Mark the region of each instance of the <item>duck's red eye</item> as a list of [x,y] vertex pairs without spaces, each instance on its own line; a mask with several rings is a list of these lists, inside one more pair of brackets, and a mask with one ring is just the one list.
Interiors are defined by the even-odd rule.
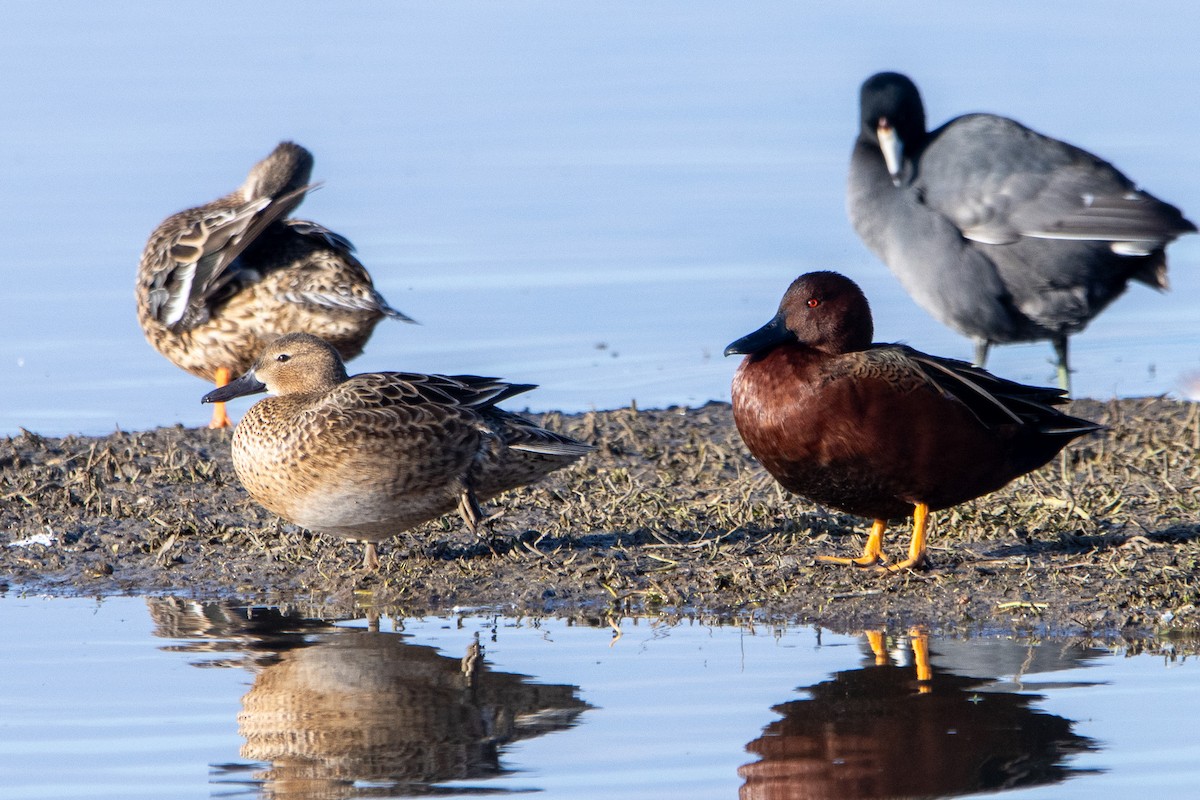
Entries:
[[816,297],[807,299],[807,306],[810,308],[814,308],[820,305],[821,301]]

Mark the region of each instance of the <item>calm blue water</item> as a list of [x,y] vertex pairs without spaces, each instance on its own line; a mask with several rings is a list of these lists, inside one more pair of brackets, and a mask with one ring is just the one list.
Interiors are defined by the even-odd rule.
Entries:
[[[526,397],[533,408],[573,410],[725,400],[735,362],[719,357],[726,343],[766,321],[791,278],[814,268],[837,268],[862,283],[875,308],[877,337],[968,358],[971,344],[925,316],[857,240],[842,209],[860,80],[883,68],[907,71],[923,89],[931,123],[971,110],[999,111],[1107,157],[1150,190],[1200,218],[1195,55],[1200,8],[1184,0],[1140,7],[1127,3],[740,4],[708,2],[539,2],[92,4],[6,3],[0,57],[5,163],[0,193],[5,248],[0,264],[0,436],[24,427],[47,435],[206,422],[205,385],[169,364],[143,340],[134,315],[133,274],[147,235],[167,214],[229,192],[279,139],[292,138],[313,150],[322,187],[299,211],[352,239],[388,300],[423,323],[383,325],[352,368],[489,373],[542,386]],[[1195,663],[1046,643],[933,639],[934,692],[921,693],[903,631],[889,642],[880,665],[862,639],[806,629],[665,626],[622,619],[617,642],[609,629],[475,617],[402,621],[368,632],[364,620],[338,623],[139,599],[57,600],[0,596],[0,798],[394,795],[442,787],[447,795],[535,791],[546,797],[777,797],[791,788],[843,797],[862,764],[906,763],[913,784],[898,787],[895,768],[861,773],[871,792],[979,793],[974,744],[1005,756],[1001,779],[1041,782],[1006,797],[1122,797],[1149,792],[1185,796],[1199,783]],[[1200,236],[1173,245],[1171,294],[1135,287],[1072,342],[1078,394],[1100,397],[1184,392],[1200,371]],[[989,366],[1018,381],[1052,382],[1048,344],[997,349]],[[485,667],[463,674],[461,661],[478,633]],[[1021,743],[996,731],[1030,731]]]
[[[152,2],[48,4],[18,0],[5,6],[0,91],[7,154],[0,198],[6,248],[0,266],[0,432],[97,433],[207,420],[197,400],[208,388],[162,359],[141,339],[132,298],[133,273],[147,235],[165,215],[226,193],[283,137],[313,149],[323,187],[300,210],[353,240],[386,296],[423,325],[385,324],[353,368],[484,373],[542,384],[527,400],[534,408],[587,409],[725,399],[734,363],[719,356],[725,344],[767,320],[790,279],[812,268],[839,268],[862,283],[875,307],[877,336],[967,358],[970,344],[925,316],[857,240],[845,218],[843,189],[861,79],[883,67],[907,71],[922,86],[932,123],[973,109],[1003,112],[1110,159],[1149,189],[1197,216],[1199,106],[1193,101],[1200,8],[1185,0],[1141,6],[1124,2],[965,4],[951,2],[734,5],[712,2],[207,3],[186,8]],[[1164,296],[1137,286],[1074,341],[1077,392],[1098,397],[1182,391],[1199,369],[1200,236],[1172,247],[1174,291]],[[1047,344],[998,350],[989,366],[1010,378],[1052,381]]]
[[[1011,785],[1013,798],[1109,798],[1188,795],[1200,779],[1195,662],[1054,641],[930,638],[930,680],[918,681],[912,639],[901,630],[872,650],[865,639],[806,628],[728,627],[622,619],[596,626],[468,615],[426,619],[326,622],[274,609],[205,605],[172,598],[51,599],[1,596],[0,798],[375,797],[532,793],[549,798],[713,798],[981,796]],[[477,643],[483,651],[468,668],[463,661]]]

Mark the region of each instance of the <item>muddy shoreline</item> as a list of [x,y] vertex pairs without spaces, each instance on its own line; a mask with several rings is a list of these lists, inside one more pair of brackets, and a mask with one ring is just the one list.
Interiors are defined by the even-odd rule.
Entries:
[[[320,616],[439,614],[455,609],[493,609],[510,615],[573,616],[595,620],[617,612],[817,624],[839,631],[921,625],[940,632],[1019,632],[1120,637],[1200,632],[1200,406],[1152,397],[1108,402],[1076,401],[1069,412],[1103,422],[1109,431],[1070,446],[1062,459],[986,498],[937,514],[928,570],[895,575],[818,563],[817,554],[855,555],[862,545],[867,523],[785,495],[750,457],[735,432],[729,406],[533,415],[549,427],[597,444],[597,452],[534,487],[516,491],[488,505],[497,516],[488,541],[467,534],[456,517],[445,517],[383,543],[378,573],[362,572],[359,545],[297,529],[262,510],[241,490],[229,458],[229,432],[177,427],[99,437],[49,438],[27,433],[0,441],[0,579],[8,591],[71,595],[158,594],[302,607]],[[908,528],[889,529],[889,553],[907,546]]]

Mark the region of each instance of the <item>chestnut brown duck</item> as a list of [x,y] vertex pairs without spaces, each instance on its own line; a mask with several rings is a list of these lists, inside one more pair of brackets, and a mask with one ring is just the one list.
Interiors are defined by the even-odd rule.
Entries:
[[[141,259],[136,290],[138,317],[145,336],[160,353],[189,373],[220,386],[247,370],[267,342],[284,333],[299,331],[318,335],[330,342],[345,360],[359,355],[378,322],[386,317],[412,322],[410,318],[389,306],[376,289],[348,240],[313,222],[288,218],[307,193],[314,159],[309,151],[294,142],[282,142],[251,170],[243,185],[229,195],[168,217],[152,232]],[[227,427],[230,423],[222,403],[215,406],[211,427]]]
[[456,509],[473,532],[484,519],[478,502],[533,482],[585,455],[591,446],[543,428],[522,417],[495,407],[499,402],[535,388],[527,384],[510,384],[490,377],[383,372],[348,376],[337,350],[317,336],[299,333],[281,336],[266,347],[246,375],[205,395],[203,402],[222,402],[267,390],[272,395],[254,404],[237,425],[231,442],[235,472],[250,495],[267,509],[302,528],[367,542],[363,566],[378,567],[375,543]]
[[[823,560],[898,570],[925,564],[927,514],[982,496],[1043,465],[1075,438],[1101,429],[1098,424],[1067,415],[1054,407],[1066,403],[1063,390],[1029,386],[1002,379],[964,362],[929,355],[900,344],[872,344],[873,326],[869,303],[856,283],[835,272],[811,272],[796,279],[788,288],[773,319],[758,330],[730,344],[724,354],[746,354],[733,380],[732,396],[735,425],[750,451],[783,487],[816,503],[875,520],[861,558]],[[887,520],[911,515],[915,519],[908,558],[889,565],[881,547]]]

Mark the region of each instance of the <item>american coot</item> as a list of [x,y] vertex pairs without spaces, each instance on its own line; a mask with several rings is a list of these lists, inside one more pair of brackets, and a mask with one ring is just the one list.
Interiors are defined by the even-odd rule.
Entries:
[[[351,242],[315,223],[284,218],[299,205],[307,190],[314,157],[300,145],[285,141],[253,168],[241,188],[213,202],[171,215],[151,235],[141,259],[136,290],[138,319],[149,342],[172,362],[196,376],[220,385],[248,369],[268,341],[293,330],[318,334],[332,343],[346,360],[358,355],[379,321],[386,316],[411,322],[410,318],[389,306],[375,289],[365,267],[354,257]],[[223,404],[215,406],[211,428],[230,425]]]
[[542,428],[521,417],[494,407],[498,402],[536,387],[475,376],[445,376],[389,372],[348,376],[336,348],[309,334],[288,334],[268,344],[248,373],[203,397],[203,402],[221,402],[266,390],[273,395],[255,404],[238,423],[232,439],[234,469],[250,495],[267,509],[304,528],[367,542],[364,566],[377,566],[376,542],[456,509],[473,531],[483,519],[477,502],[534,481],[590,452],[591,446]]
[[976,340],[976,366],[984,365],[989,344],[1050,339],[1057,353],[1060,387],[1069,389],[1067,340],[1123,292],[1130,279],[1161,289],[1167,288],[1165,246],[1179,235],[1197,230],[1177,208],[1141,191],[1112,165],[1074,146],[1037,133],[1010,119],[988,114],[969,114],[927,133],[922,99],[913,81],[901,74],[884,72],[866,79],[860,91],[861,126],[851,159],[847,203],[850,219],[861,238],[890,268],[914,300],[939,321]]
[[888,567],[893,570],[919,566],[924,560],[927,514],[984,495],[1045,464],[1071,440],[1099,429],[1097,424],[1067,415],[1052,407],[1065,402],[1062,390],[1027,386],[999,378],[964,362],[931,356],[902,345],[872,343],[873,326],[868,302],[855,282],[835,272],[813,272],[797,278],[785,293],[775,317],[760,329],[730,344],[724,354],[747,354],[735,375],[732,392],[735,423],[749,450],[784,488],[815,502],[875,520],[861,559],[824,559],[867,566],[884,561],[882,539],[887,519],[914,515],[914,529],[908,558]]

